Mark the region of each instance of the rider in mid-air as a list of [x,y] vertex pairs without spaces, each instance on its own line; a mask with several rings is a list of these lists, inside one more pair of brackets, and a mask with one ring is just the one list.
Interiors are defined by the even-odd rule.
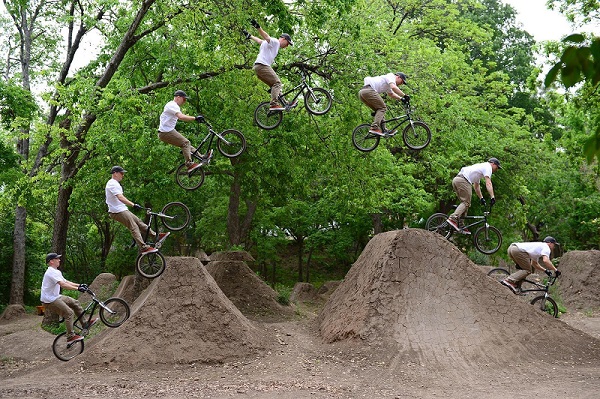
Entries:
[[403,72],[391,73],[374,77],[364,77],[364,85],[359,92],[359,97],[361,101],[375,112],[374,119],[369,132],[381,136],[385,135],[381,125],[384,118],[387,107],[380,94],[385,93],[398,100],[404,99],[405,101],[409,99],[409,96],[403,93],[398,86],[406,83],[407,76]]

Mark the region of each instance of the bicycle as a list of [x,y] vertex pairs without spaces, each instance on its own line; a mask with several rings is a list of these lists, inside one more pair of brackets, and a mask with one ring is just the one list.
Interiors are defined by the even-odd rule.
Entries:
[[[502,244],[502,234],[498,229],[488,223],[488,216],[490,215],[492,206],[490,205],[489,209],[484,209],[483,215],[460,217],[463,222],[474,220],[474,222],[463,226],[460,231],[464,234],[470,228],[476,226],[481,225],[472,236],[474,245],[477,250],[484,254],[492,254],[498,251]],[[435,213],[426,220],[426,230],[436,232],[448,239],[456,231],[448,222],[448,215],[441,213]]]
[[[179,231],[187,227],[191,219],[191,214],[188,207],[184,204],[180,202],[171,202],[164,206],[160,212],[153,212],[151,208],[144,208],[149,219],[147,224],[148,228],[144,234],[144,242],[158,250],[157,252],[149,253],[140,253],[136,260],[136,269],[143,277],[150,278],[155,278],[162,274],[166,266],[166,261],[160,250],[162,246],[162,241],[153,242],[149,241],[150,235],[150,230],[152,226],[157,238],[159,234],[158,218],[166,228],[171,231]],[[135,247],[135,242],[131,245]]]
[[431,131],[427,124],[421,121],[413,119],[410,103],[410,98],[406,99],[401,99],[403,114],[383,121],[382,126],[383,135],[374,134],[370,132],[371,124],[366,123],[360,125],[355,128],[352,134],[352,142],[357,149],[363,152],[369,152],[374,150],[379,145],[381,137],[392,138],[400,131],[402,125],[408,122],[408,125],[402,129],[402,136],[404,144],[409,148],[413,150],[420,150],[428,146],[431,140]]
[[[206,124],[208,132],[198,147],[192,152],[191,156],[199,161],[202,166],[188,173],[187,164],[183,163],[176,169],[176,182],[182,188],[188,190],[194,190],[198,188],[203,184],[205,177],[205,173],[202,167],[208,165],[212,158],[213,153],[212,146],[216,139],[216,146],[219,152],[224,156],[228,158],[234,158],[240,156],[245,150],[247,146],[245,136],[237,130],[233,129],[228,129],[218,134],[209,122],[203,118],[198,122]],[[207,158],[202,156],[203,152],[201,150],[206,146]]]
[[[531,280],[527,278],[522,281],[518,294],[524,296],[529,293],[542,292],[544,294],[534,297],[530,302],[531,305],[537,305],[541,311],[548,313],[558,319],[559,311],[558,306],[554,299],[549,295],[549,288],[554,284],[561,273],[557,270],[553,275],[548,277],[545,284]],[[510,275],[509,271],[503,268],[495,268],[490,270],[487,275],[498,281],[502,281]]]
[[[309,83],[309,76],[304,68],[300,68],[301,83],[284,93],[280,94],[278,98],[285,111],[270,111],[270,101],[259,104],[254,113],[254,120],[258,126],[266,130],[270,130],[276,128],[282,122],[283,116],[283,112],[288,112],[297,107],[299,98],[302,93],[305,107],[310,114],[317,115],[325,115],[331,108],[333,100],[330,92],[322,88],[316,87],[312,87]],[[287,101],[285,97],[295,92],[291,101]]]
[[[74,328],[80,336],[86,337],[90,331],[88,326],[91,321],[95,311],[99,306],[99,318],[107,327],[114,328],[121,326],[130,316],[130,308],[126,301],[120,298],[112,297],[104,301],[100,301],[96,296],[88,287],[81,291],[86,292],[91,295],[92,300],[74,322]],[[57,358],[63,361],[69,361],[83,352],[84,348],[84,340],[67,343],[66,331],[56,336],[52,345],[53,352]],[[89,316],[85,317],[86,313]]]

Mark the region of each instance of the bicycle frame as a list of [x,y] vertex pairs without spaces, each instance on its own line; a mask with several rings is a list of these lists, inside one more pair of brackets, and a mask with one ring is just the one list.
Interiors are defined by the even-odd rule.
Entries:
[[[304,94],[305,90],[309,92],[312,96],[312,88],[308,85],[305,73],[302,71],[300,72],[301,78],[301,82],[297,85],[289,90],[279,95],[279,99],[283,105],[292,104],[299,98],[301,94]],[[291,101],[285,99],[284,97],[295,91],[297,91]]]
[[461,217],[461,220],[476,219],[478,220],[474,222],[473,223],[464,225],[465,226],[462,227],[467,229],[474,226],[484,223],[486,227],[490,227],[487,221],[487,218],[490,213],[490,211],[484,211],[482,216],[478,215],[477,215]]
[[525,289],[521,288],[521,294],[525,295],[524,294],[532,292],[544,292],[546,297],[548,296],[549,288],[555,283],[558,276],[555,275],[550,277],[549,278],[545,285],[528,279],[523,280],[522,283],[528,283],[536,287],[538,288],[531,288]]
[[[388,133],[393,136],[401,129],[398,128],[408,121],[412,123],[413,119],[411,117],[412,112],[410,108],[410,104],[406,104],[408,105],[403,105],[404,114],[382,121],[382,127],[384,131],[393,132],[395,133]],[[395,124],[390,129],[387,124]]]

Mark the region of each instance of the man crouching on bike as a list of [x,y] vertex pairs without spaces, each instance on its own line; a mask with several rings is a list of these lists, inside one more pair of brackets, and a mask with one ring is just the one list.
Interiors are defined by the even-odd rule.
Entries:
[[[535,242],[513,243],[508,247],[508,255],[521,269],[512,274],[505,279],[501,281],[501,284],[511,289],[515,294],[519,294],[521,282],[526,279],[529,274],[533,273],[534,268],[545,272],[548,276],[552,276],[552,271],[558,273],[556,268],[549,259],[556,245],[559,245],[554,237],[548,236],[541,242]],[[540,265],[541,262],[544,266]]]
[[384,119],[387,108],[385,103],[379,93],[386,93],[391,97],[400,100],[408,101],[410,97],[402,92],[398,86],[406,83],[407,76],[401,72],[391,73],[374,77],[364,77],[364,85],[359,92],[359,97],[361,101],[375,112],[374,119],[369,132],[375,134],[382,136],[384,135],[383,127],[381,126]]
[[[85,338],[74,333],[73,328],[75,315],[79,316],[83,312],[83,308],[76,299],[60,294],[60,288],[83,291],[84,293],[87,289],[87,285],[83,284],[79,284],[66,280],[58,269],[60,265],[61,255],[56,253],[48,253],[46,257],[46,261],[48,268],[44,274],[41,289],[40,301],[44,304],[44,308],[57,314],[65,320],[67,343],[71,343],[85,339]],[[96,323],[97,318],[93,318],[85,328],[91,328],[92,325]]]

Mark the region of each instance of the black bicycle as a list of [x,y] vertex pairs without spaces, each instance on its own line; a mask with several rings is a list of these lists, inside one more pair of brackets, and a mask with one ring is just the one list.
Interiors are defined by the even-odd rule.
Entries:
[[[521,285],[517,294],[525,296],[532,293],[538,293],[543,292],[543,294],[534,297],[529,303],[538,307],[537,308],[544,312],[548,313],[558,319],[559,311],[558,306],[554,299],[549,295],[549,290],[552,285],[554,285],[561,273],[557,270],[552,276],[548,276],[545,283],[536,281],[532,278],[527,278],[521,282]],[[490,270],[487,275],[500,282],[507,278],[510,274],[510,272],[503,268],[495,268]],[[532,274],[531,276],[536,276]]]
[[[151,208],[145,208],[147,216],[149,217],[148,228],[145,232],[143,238],[145,243],[157,249],[157,252],[145,253],[140,253],[136,260],[136,270],[143,276],[147,278],[155,278],[162,274],[166,266],[166,261],[163,255],[160,251],[164,239],[158,239],[161,234],[159,228],[158,219],[160,219],[165,228],[171,231],[179,231],[187,227],[191,219],[191,214],[188,207],[184,204],[180,202],[171,202],[164,206],[160,212],[153,212]],[[151,227],[155,231],[157,239],[156,242],[151,241],[150,231]]]
[[[113,328],[121,326],[130,316],[130,308],[126,301],[120,298],[114,297],[110,298],[105,301],[100,301],[96,296],[88,287],[81,291],[86,292],[91,295],[92,300],[74,322],[74,330],[81,336],[85,337],[90,333],[89,325],[93,318],[95,310],[99,307],[99,319],[107,326]],[[69,361],[84,351],[84,340],[80,340],[68,343],[67,340],[66,331],[56,336],[52,346],[53,352],[57,358],[63,361]]]
[[[382,134],[370,133],[371,125],[367,123],[359,125],[355,128],[352,134],[352,142],[357,149],[364,152],[369,152],[375,149],[379,144],[382,137],[387,138],[391,138],[397,135],[401,130],[404,144],[409,148],[413,150],[420,150],[426,147],[431,141],[431,131],[427,124],[422,121],[413,119],[410,98],[401,100],[403,113],[401,115],[382,121]],[[401,125],[408,123],[403,129]]]
[[[460,228],[459,232],[466,235],[470,234],[469,228],[481,225],[472,236],[474,245],[477,250],[484,254],[492,254],[498,251],[502,244],[502,234],[498,229],[488,223],[488,216],[490,215],[492,206],[483,211],[483,215],[468,215],[461,219],[460,223],[465,225]],[[426,230],[436,232],[448,239],[456,230],[448,222],[448,215],[441,213],[435,213],[426,220]],[[466,223],[473,221],[472,223]]]
[[208,130],[207,134],[200,144],[192,153],[192,158],[198,160],[202,166],[188,173],[186,164],[184,163],[179,166],[176,172],[176,180],[179,186],[187,190],[194,190],[198,188],[203,184],[205,177],[205,173],[202,167],[209,164],[212,158],[213,152],[212,146],[214,141],[216,141],[216,146],[219,152],[224,156],[228,158],[234,158],[240,156],[245,150],[247,145],[245,137],[242,133],[234,129],[227,129],[220,133],[216,132],[211,124],[205,119],[198,121],[207,125]]
[[[309,113],[315,115],[325,115],[331,108],[333,100],[330,92],[322,88],[317,87],[313,87],[309,84],[310,76],[304,68],[300,68],[299,73],[301,77],[301,82],[291,89],[286,92],[279,95],[280,104],[284,107],[284,111],[270,111],[270,101],[259,104],[254,113],[254,119],[258,126],[266,130],[270,130],[276,128],[281,122],[283,118],[283,112],[287,112],[297,107],[300,95],[302,95],[304,100],[304,106]],[[291,100],[286,100],[287,96],[295,92]]]

